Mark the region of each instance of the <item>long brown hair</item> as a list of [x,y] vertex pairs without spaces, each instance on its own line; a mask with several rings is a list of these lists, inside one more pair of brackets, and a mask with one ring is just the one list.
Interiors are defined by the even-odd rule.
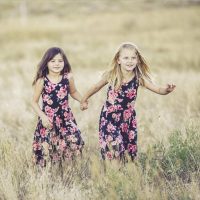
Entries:
[[122,43],[115,54],[114,59],[113,57],[111,65],[111,69],[108,73],[108,80],[114,89],[118,89],[120,88],[122,84],[123,76],[120,65],[119,66],[118,61],[120,54],[120,52],[124,49],[131,49],[135,50],[137,56],[138,62],[137,66],[133,70],[135,74],[137,79],[140,80],[140,84],[143,85],[144,85],[144,79],[147,79],[151,81],[151,77],[149,68],[137,47],[137,46],[132,43],[128,42],[124,43]]
[[61,70],[61,74],[63,74],[71,71],[71,65],[70,65],[66,56],[64,52],[61,48],[57,47],[54,47],[50,48],[46,51],[38,65],[37,72],[33,82],[32,85],[36,85],[35,84],[39,78],[41,78],[45,76],[49,73],[47,65],[48,62],[54,58],[57,54],[61,54],[62,57],[64,62],[64,67],[62,71]]

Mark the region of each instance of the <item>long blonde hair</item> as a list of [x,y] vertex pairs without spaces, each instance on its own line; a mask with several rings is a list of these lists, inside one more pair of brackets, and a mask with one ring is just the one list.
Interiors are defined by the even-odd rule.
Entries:
[[114,89],[118,89],[121,87],[123,79],[123,75],[121,70],[121,66],[118,64],[118,60],[120,55],[120,52],[124,49],[131,49],[135,50],[137,56],[138,62],[137,66],[134,68],[134,72],[136,76],[137,80],[139,80],[141,85],[145,86],[144,85],[144,79],[147,79],[151,81],[151,77],[149,68],[145,60],[142,56],[136,45],[132,43],[128,42],[124,43],[122,43],[115,54],[114,58],[112,59],[111,66],[111,70],[108,71],[107,77],[108,81],[110,84]]

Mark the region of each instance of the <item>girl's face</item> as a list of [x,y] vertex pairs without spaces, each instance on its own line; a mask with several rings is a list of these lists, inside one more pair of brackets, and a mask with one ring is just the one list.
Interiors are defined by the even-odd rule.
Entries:
[[122,49],[119,55],[119,57],[117,61],[119,65],[120,65],[122,70],[129,71],[133,71],[134,69],[137,65],[138,61],[136,53],[137,52],[133,49]]
[[61,54],[59,54],[55,55],[47,64],[47,68],[48,66],[49,73],[57,73],[61,74],[59,73],[63,70],[64,66],[64,62],[63,58]]

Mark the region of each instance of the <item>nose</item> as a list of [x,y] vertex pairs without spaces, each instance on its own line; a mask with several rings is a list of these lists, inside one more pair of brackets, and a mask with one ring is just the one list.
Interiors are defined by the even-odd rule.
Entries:
[[57,61],[56,60],[55,65],[59,65],[59,62]]

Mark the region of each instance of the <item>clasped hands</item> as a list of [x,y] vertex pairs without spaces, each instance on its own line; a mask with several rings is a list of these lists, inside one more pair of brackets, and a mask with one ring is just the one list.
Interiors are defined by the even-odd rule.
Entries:
[[80,109],[83,111],[87,109],[88,109],[88,101],[83,99],[82,99],[80,103]]

